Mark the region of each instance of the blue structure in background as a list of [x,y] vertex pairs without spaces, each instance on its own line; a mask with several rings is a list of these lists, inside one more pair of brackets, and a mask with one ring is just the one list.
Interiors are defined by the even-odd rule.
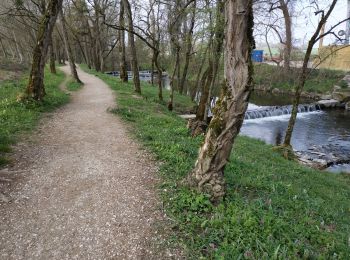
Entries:
[[261,50],[253,50],[252,54],[251,55],[252,61],[255,62],[263,62],[263,52],[265,51]]

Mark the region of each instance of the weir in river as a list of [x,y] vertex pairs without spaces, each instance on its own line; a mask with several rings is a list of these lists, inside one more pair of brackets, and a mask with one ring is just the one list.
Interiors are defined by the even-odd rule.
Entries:
[[[270,117],[286,115],[291,114],[292,110],[292,105],[287,105],[285,106],[269,106],[259,107],[255,109],[248,109],[245,115],[245,119],[254,119]],[[310,112],[319,111],[321,110],[321,107],[317,104],[302,104],[298,106],[298,113],[306,113]]]

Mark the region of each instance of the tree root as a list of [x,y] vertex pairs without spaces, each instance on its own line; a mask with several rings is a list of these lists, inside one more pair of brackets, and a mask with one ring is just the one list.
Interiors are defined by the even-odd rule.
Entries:
[[297,158],[291,145],[287,145],[281,144],[283,145],[275,146],[274,145],[273,150],[276,151],[282,155],[285,159],[290,160],[296,160]]
[[194,119],[190,119],[188,122],[187,127],[191,132],[191,136],[194,137],[204,134],[205,134],[206,131],[208,127],[208,124],[206,122]]

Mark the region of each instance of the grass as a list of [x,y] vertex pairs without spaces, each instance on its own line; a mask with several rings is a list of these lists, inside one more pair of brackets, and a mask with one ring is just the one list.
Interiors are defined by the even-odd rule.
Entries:
[[29,102],[25,103],[17,101],[17,96],[22,93],[23,93],[27,82],[27,77],[20,80],[12,81],[5,81],[0,83],[0,166],[9,163],[6,154],[11,152],[11,146],[15,143],[18,138],[19,134],[32,130],[36,125],[42,113],[51,111],[69,101],[69,96],[61,91],[58,87],[65,77],[62,71],[58,71],[57,75],[53,75],[46,69],[44,82],[47,95],[41,103]]
[[[285,90],[292,91],[297,83],[298,77],[299,77],[300,69],[296,68],[292,68],[290,72],[286,73],[283,70],[283,68],[279,68],[275,66],[264,64],[259,64],[255,66],[255,72],[254,79],[256,84],[266,86],[272,89],[277,88]],[[345,72],[341,71],[323,69],[315,70],[317,69],[311,71],[309,76],[305,84],[304,90],[307,92],[325,93],[330,92],[333,90],[334,85],[341,84],[342,80],[345,75]]]
[[67,82],[66,85],[67,90],[72,91],[77,91],[81,89],[83,85],[83,83],[79,83],[75,81],[72,77],[70,77]]
[[225,201],[216,208],[211,205],[206,195],[200,194],[181,185],[181,181],[193,167],[196,159],[199,145],[203,141],[202,137],[191,138],[185,126],[186,122],[173,113],[169,112],[163,104],[157,101],[156,89],[147,85],[143,85],[143,96],[136,99],[131,84],[123,84],[113,77],[90,71],[101,78],[116,91],[118,107],[114,112],[129,124],[134,134],[154,155],[161,162],[160,171],[163,181],[160,187],[167,214],[175,221],[172,227],[176,236],[172,241],[183,246],[189,259],[350,259],[350,254],[350,203],[350,177],[346,175],[339,175],[313,170],[284,159],[268,145],[256,140],[245,137],[239,137],[234,146],[234,151],[226,168],[227,194]]

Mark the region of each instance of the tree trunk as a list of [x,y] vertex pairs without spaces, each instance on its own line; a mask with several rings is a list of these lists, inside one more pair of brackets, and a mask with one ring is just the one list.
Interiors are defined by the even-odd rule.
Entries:
[[196,1],[194,1],[192,7],[193,9],[191,17],[190,26],[186,39],[186,48],[185,59],[185,63],[183,71],[182,78],[178,80],[180,80],[179,90],[180,94],[182,94],[184,89],[185,83],[187,77],[188,69],[190,61],[192,49],[192,44],[194,28],[195,23],[196,11]]
[[196,121],[204,121],[204,118],[206,113],[207,103],[208,99],[210,99],[209,94],[209,90],[213,75],[213,67],[212,62],[210,59],[209,64],[209,65],[205,72],[203,74],[201,81],[202,88],[201,89],[201,93],[200,100],[197,111],[196,116]]
[[176,72],[178,67],[178,63],[180,62],[179,57],[179,51],[180,47],[177,46],[175,63],[174,67],[173,72],[170,79],[170,86],[171,90],[170,97],[168,104],[168,110],[171,111],[173,110],[174,106],[174,80]]
[[205,141],[200,150],[198,159],[196,163],[195,168],[189,176],[188,180],[190,184],[202,192],[208,193],[213,203],[217,203],[222,201],[226,190],[224,176],[224,170],[230,156],[234,140],[238,134],[242,125],[248,104],[250,93],[252,89],[252,78],[253,68],[251,60],[251,52],[254,47],[253,28],[253,21],[252,0],[227,0],[225,9],[226,13],[226,25],[225,58],[225,81],[220,98],[214,110],[214,116],[209,126]]
[[2,48],[2,52],[3,52],[5,58],[7,58],[7,53],[2,40],[0,37],[0,43]]
[[[180,87],[181,71],[181,66],[180,55],[181,47],[179,48],[177,48],[176,55],[176,60],[178,60],[176,68],[176,72],[177,76],[176,75],[177,83],[177,90],[180,91]],[[180,47],[180,43],[178,43],[179,45]]]
[[201,60],[199,70],[198,69],[196,80],[194,85],[194,89],[192,91],[191,96],[191,100],[194,101],[197,95],[197,92],[199,88],[200,79],[205,62],[207,57],[208,47],[205,50],[203,57]]
[[162,85],[162,70],[159,64],[159,52],[157,51],[155,51],[154,58],[154,62],[157,69],[158,79],[158,96],[160,101],[163,101],[163,95],[162,90],[163,86]]
[[24,63],[23,62],[23,56],[19,47],[17,39],[14,31],[12,31],[14,39],[16,49],[17,55],[18,55],[20,64]]
[[62,34],[65,48],[69,63],[71,72],[71,76],[75,79],[76,82],[81,83],[82,83],[80,79],[79,78],[76,68],[74,57],[70,44],[66,27],[66,22],[62,11],[61,10],[60,14]]
[[296,121],[298,108],[300,101],[301,94],[304,87],[307,76],[308,68],[308,64],[311,56],[312,50],[315,44],[320,38],[320,33],[324,25],[325,25],[337,2],[337,0],[333,0],[326,14],[322,13],[322,17],[319,22],[314,34],[309,40],[308,45],[304,59],[302,69],[297,86],[295,90],[295,99],[294,99],[292,111],[285,137],[283,145],[285,147],[291,147],[291,141],[295,123]]
[[52,37],[50,39],[50,44],[49,48],[50,52],[50,71],[52,74],[56,74],[57,73],[55,63],[55,58],[54,47]]
[[37,38],[36,44],[34,48],[33,55],[32,65],[28,84],[26,89],[26,93],[28,97],[38,101],[42,99],[45,95],[45,89],[43,81],[44,77],[44,70],[47,52],[50,39],[58,14],[62,7],[62,0],[50,0],[49,4],[45,14],[41,19],[38,29]]
[[92,65],[91,67],[91,56],[89,50],[88,52],[87,40],[85,36],[84,39],[84,51],[86,55],[86,60],[88,68],[91,69]]
[[206,106],[203,121],[207,122],[208,118],[208,114],[211,104],[211,95],[216,83],[217,76],[222,52],[224,37],[224,25],[225,21],[224,16],[224,3],[222,0],[218,0],[217,3],[216,13],[215,32],[215,36],[213,40],[212,63],[212,74]]
[[[120,71],[120,79],[124,82],[128,82],[128,78],[126,60],[126,56],[125,37],[125,31],[123,30],[118,30],[119,38],[119,45],[120,61],[119,65]],[[119,26],[122,28],[126,27],[125,26],[125,18],[124,5],[122,0],[120,3]]]
[[155,61],[155,52],[153,49],[152,54],[151,69],[151,85],[154,86],[154,77]]
[[288,4],[285,0],[279,0],[280,7],[283,13],[283,16],[285,25],[286,35],[284,51],[284,68],[287,70],[291,69],[290,68],[290,59],[292,47],[292,30],[291,19],[289,11]]
[[128,35],[128,39],[130,46],[131,58],[131,62],[133,74],[134,88],[135,92],[141,94],[140,80],[139,77],[139,70],[138,65],[136,48],[135,43],[133,31],[134,31],[132,13],[130,4],[128,0],[123,0],[124,6],[124,7],[126,11],[128,22],[128,30],[129,28]]

